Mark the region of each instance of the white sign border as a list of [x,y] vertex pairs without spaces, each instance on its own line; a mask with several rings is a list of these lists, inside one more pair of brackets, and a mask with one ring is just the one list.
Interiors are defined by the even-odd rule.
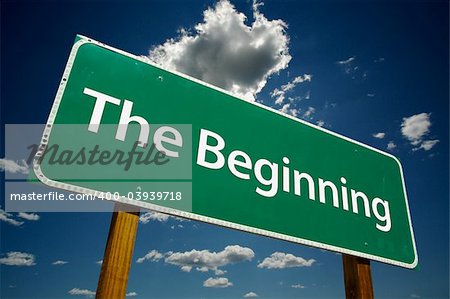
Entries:
[[415,259],[411,264],[406,263],[386,258],[348,249],[291,236],[226,221],[160,206],[149,203],[137,201],[132,201],[124,197],[118,199],[114,199],[114,201],[180,217],[204,222],[260,235],[318,248],[360,257],[393,265],[410,269],[414,269],[418,264],[418,258],[405,184],[403,170],[399,160],[395,156],[331,131],[286,114],[256,102],[250,102],[218,87],[212,85],[176,71],[167,69],[153,63],[145,56],[137,56],[115,48],[81,35],[76,35],[80,39],[73,46],[51,109],[49,117],[42,136],[39,148],[33,161],[33,169],[38,179],[46,185],[74,192],[89,194],[94,196],[99,194],[99,191],[56,181],[46,177],[42,171],[38,162],[46,147],[68,79],[70,75],[75,58],[80,47],[85,44],[93,44],[117,53],[142,62],[192,81],[251,104],[295,121],[322,131],[337,137],[379,153],[395,160],[399,166],[401,177],[409,225],[412,241]]

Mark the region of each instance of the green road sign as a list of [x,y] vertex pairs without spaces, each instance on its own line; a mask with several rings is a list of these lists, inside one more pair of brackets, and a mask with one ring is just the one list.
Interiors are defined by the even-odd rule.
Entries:
[[414,269],[418,261],[401,165],[393,156],[322,128],[315,126],[256,103],[240,99],[222,90],[179,73],[162,69],[142,57],[134,56],[79,35],[72,49],[35,161],[34,170],[38,178],[47,185],[102,197],[154,210],[245,231]]

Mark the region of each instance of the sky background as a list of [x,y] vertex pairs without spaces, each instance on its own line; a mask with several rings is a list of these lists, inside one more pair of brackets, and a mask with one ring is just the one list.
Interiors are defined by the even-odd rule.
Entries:
[[[264,1],[264,6],[245,1],[222,2],[206,1],[1,1],[1,109],[2,137],[5,124],[42,124],[46,121],[76,33],[82,34],[136,55],[148,55],[155,61],[187,73],[279,110],[393,154],[402,161],[419,257],[418,269],[409,270],[374,262],[371,267],[376,298],[449,298],[449,48],[448,3],[443,1]],[[132,298],[340,298],[344,295],[341,255],[193,221],[180,221],[171,217],[143,212],[137,236],[127,293]],[[6,213],[2,197],[0,214],[1,236],[0,258],[1,276],[0,298],[86,298],[95,294],[111,213]],[[2,171],[27,172],[20,161],[9,161],[4,155],[4,137],[0,151]],[[203,269],[188,269],[188,263],[175,259],[178,251],[187,261],[195,256],[205,260]],[[241,252],[241,260],[231,264],[229,255],[236,250]],[[239,44],[242,55],[233,55],[233,48]],[[274,263],[274,252],[284,253],[279,258],[280,263]],[[213,73],[204,69],[203,64],[219,70]],[[252,62],[252,72],[242,68]]]

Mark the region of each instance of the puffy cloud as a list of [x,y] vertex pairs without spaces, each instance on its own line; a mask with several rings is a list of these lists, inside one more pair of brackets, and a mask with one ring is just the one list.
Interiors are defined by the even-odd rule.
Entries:
[[4,159],[0,159],[0,171],[11,172],[9,173],[29,174],[29,169],[27,164],[25,160],[21,160],[20,163],[12,160]]
[[[300,83],[307,82],[305,81],[311,82],[312,77],[313,76],[309,74],[305,74],[302,76],[298,76],[296,77],[291,81],[286,84],[283,85],[279,88],[275,88],[270,94],[272,98],[275,98],[275,104],[281,105],[284,101],[287,92],[288,92],[292,90]],[[307,96],[308,100],[310,95],[310,94],[308,91]]]
[[184,29],[180,30],[180,35],[176,38],[168,39],[164,44],[157,46],[150,50],[149,59],[167,68],[176,70],[225,89],[233,93],[244,97],[249,100],[254,100],[256,94],[262,90],[270,76],[286,68],[291,59],[288,46],[289,38],[286,32],[287,25],[281,20],[269,20],[260,12],[259,8],[263,3],[253,2],[253,21],[250,25],[245,24],[247,17],[242,13],[238,12],[228,0],[222,0],[217,2],[214,7],[206,9],[203,14],[204,18],[202,23],[195,25],[195,32],[191,33]]
[[387,145],[387,149],[391,151],[393,150],[398,146],[392,141],[390,141]]
[[401,125],[401,132],[404,137],[410,141],[411,145],[415,146],[412,151],[416,151],[420,149],[427,151],[431,150],[439,141],[438,139],[432,140],[424,140],[424,137],[429,134],[431,125],[430,117],[431,113],[422,113],[411,116],[403,118],[403,121]]
[[155,250],[151,250],[143,257],[137,259],[136,262],[138,263],[142,263],[147,260],[152,261],[158,261],[163,258],[163,254],[162,254]]
[[38,214],[32,213],[19,212],[18,215],[18,217],[31,221],[36,221],[40,219],[40,216]]
[[383,139],[385,137],[385,133],[383,132],[380,132],[372,134],[373,137],[379,139]]
[[278,110],[286,114],[293,115],[291,116],[297,117],[300,111],[299,109],[295,108],[291,108],[291,103],[285,103],[282,108]]
[[82,295],[90,297],[93,297],[96,293],[93,291],[85,289],[74,288],[70,290],[69,289],[68,294],[73,295]]
[[6,257],[0,258],[0,264],[11,266],[31,266],[36,265],[35,260],[35,256],[32,254],[20,252],[7,252]]
[[59,260],[56,261],[51,264],[54,265],[63,265],[69,263],[67,261]]
[[319,120],[316,122],[317,126],[322,127],[326,124],[325,123],[323,120]]
[[308,267],[312,266],[315,261],[314,259],[305,260],[305,259],[301,257],[297,257],[293,255],[280,252],[274,252],[270,257],[266,257],[261,263],[257,265],[258,268],[277,269],[281,269],[295,267]]
[[19,221],[18,221],[12,218],[14,216],[11,214],[6,212],[2,209],[0,207],[0,221],[3,221],[10,224],[15,226],[19,226],[23,224],[25,222]]
[[226,246],[223,251],[217,252],[211,252],[208,250],[194,250],[183,252],[172,252],[166,253],[165,263],[175,265],[180,267],[183,272],[190,272],[194,267],[197,271],[204,272],[211,270],[216,272],[216,275],[223,275],[225,272],[217,268],[224,266],[245,261],[250,261],[255,255],[252,249],[235,245]]
[[412,116],[403,118],[403,121],[401,125],[401,131],[404,137],[408,139],[413,145],[418,145],[421,141],[424,136],[429,133],[429,129],[431,125],[429,118],[431,114],[425,113],[421,113]]
[[250,292],[246,294],[242,297],[247,298],[253,298],[260,297],[254,292]]
[[234,284],[227,279],[229,278],[225,278],[221,277],[219,278],[208,278],[205,282],[204,280],[203,286],[206,287],[221,288],[225,288],[233,285]]
[[144,224],[146,224],[151,221],[166,222],[169,218],[170,216],[166,214],[150,211],[148,212],[143,213],[145,214],[140,215],[139,221]]
[[101,265],[102,265],[103,261],[103,259],[101,260],[96,261],[96,264]]

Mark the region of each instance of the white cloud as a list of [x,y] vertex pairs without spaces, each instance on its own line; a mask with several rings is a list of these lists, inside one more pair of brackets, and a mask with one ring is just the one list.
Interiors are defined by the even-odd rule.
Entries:
[[286,114],[293,115],[291,116],[297,117],[300,111],[299,109],[293,108],[289,108],[291,107],[291,103],[285,103],[282,108],[278,110]]
[[170,69],[174,69],[225,89],[233,93],[243,96],[247,99],[254,100],[255,95],[264,87],[269,77],[286,68],[291,59],[288,46],[289,38],[285,32],[287,25],[281,20],[269,20],[258,10],[262,3],[253,2],[253,23],[246,25],[247,17],[242,13],[238,12],[228,0],[222,0],[217,2],[213,8],[209,8],[203,12],[204,18],[203,22],[194,26],[196,32],[192,33],[184,29],[180,30],[180,35],[176,38],[169,39],[162,45],[154,47],[148,55],[151,60]]
[[12,218],[14,216],[11,214],[6,212],[2,209],[0,207],[0,221],[3,221],[10,224],[15,226],[19,226],[23,224],[25,222],[19,221],[18,221]]
[[368,75],[368,71],[364,70],[358,65],[357,66],[356,56],[352,56],[347,59],[338,61],[336,62],[343,70],[345,74],[351,76],[352,79],[360,79],[364,80],[367,79]]
[[92,291],[85,289],[74,288],[70,290],[67,292],[71,295],[82,295],[90,297],[93,297],[96,293],[93,291]]
[[323,120],[319,120],[316,122],[317,126],[322,127],[326,124],[325,123]]
[[250,292],[246,294],[242,297],[247,298],[253,298],[260,297],[254,292]]
[[393,142],[395,141],[390,141],[387,145],[387,149],[392,151],[393,150],[398,146]]
[[385,133],[383,132],[380,132],[372,134],[373,137],[379,139],[383,139],[385,137]]
[[[271,97],[276,99],[275,104],[281,105],[284,101],[286,93],[292,90],[300,83],[307,82],[305,81],[311,82],[312,77],[313,76],[309,74],[305,74],[302,76],[298,76],[296,77],[291,81],[286,84],[282,85],[280,88],[276,88],[270,93]],[[307,98],[309,99],[310,95],[309,91],[307,94]]]
[[367,96],[370,97],[375,97],[375,94],[371,93],[368,93]]
[[11,160],[5,159],[0,159],[0,171],[11,172],[9,173],[29,174],[29,169],[27,164],[25,160],[22,159],[20,162],[22,164],[19,164],[19,162]]
[[303,118],[310,119],[311,119],[312,115],[315,113],[316,109],[313,107],[308,107],[307,111],[303,114]]
[[386,61],[385,60],[385,58],[381,57],[380,57],[376,59],[375,58],[374,63],[378,63]]
[[293,255],[280,252],[274,252],[270,257],[266,257],[261,263],[257,265],[258,268],[277,269],[281,269],[295,267],[308,267],[312,266],[315,261],[314,259],[305,260],[305,259],[301,257],[297,257]]
[[426,140],[422,142],[418,148],[413,149],[413,150],[424,149],[425,151],[429,151],[430,150],[439,142],[441,142],[438,140]]
[[206,287],[221,288],[225,288],[233,285],[234,284],[227,279],[229,278],[225,278],[221,277],[219,278],[208,278],[205,282],[204,280],[203,286]]
[[252,249],[235,245],[226,246],[223,251],[217,252],[211,252],[208,250],[193,250],[185,252],[172,252],[166,253],[165,263],[175,265],[180,267],[183,272],[190,272],[194,266],[196,270],[202,272],[206,272],[207,270],[216,271],[216,275],[220,275],[226,272],[221,271],[217,268],[227,265],[251,260],[255,255]]
[[421,141],[424,136],[429,133],[429,129],[431,125],[429,118],[430,114],[425,113],[421,113],[412,116],[403,118],[403,121],[401,125],[401,131],[404,137],[408,139],[413,145],[418,145]]
[[31,266],[36,265],[35,260],[35,256],[32,254],[20,252],[7,252],[6,257],[0,258],[0,264],[11,266]]
[[36,221],[40,219],[40,216],[38,214],[32,213],[19,212],[18,215],[18,217],[31,221]]
[[347,59],[339,61],[337,61],[337,64],[344,65],[345,65],[349,64],[355,60],[356,56],[352,56]]
[[431,113],[421,113],[412,116],[403,118],[403,121],[401,125],[401,131],[403,136],[410,141],[411,145],[414,145],[413,151],[416,151],[420,149],[427,151],[431,150],[439,141],[438,139],[432,140],[423,140],[424,137],[429,134],[431,125],[430,117]]
[[166,222],[169,218],[170,216],[166,214],[150,211],[148,212],[143,213],[145,214],[140,215],[139,221],[144,224],[146,224],[151,221]]
[[303,289],[306,287],[300,284],[294,284],[296,285],[291,285],[292,288]]
[[103,261],[103,259],[95,262],[97,263],[95,264],[102,265]]
[[158,261],[163,258],[163,254],[162,254],[155,250],[151,250],[143,257],[137,259],[136,262],[138,263],[142,263],[147,260],[154,261]]
[[69,263],[67,261],[59,260],[56,261],[51,264],[54,265],[63,265]]
[[130,292],[125,295],[127,297],[134,297],[138,295],[136,292]]

